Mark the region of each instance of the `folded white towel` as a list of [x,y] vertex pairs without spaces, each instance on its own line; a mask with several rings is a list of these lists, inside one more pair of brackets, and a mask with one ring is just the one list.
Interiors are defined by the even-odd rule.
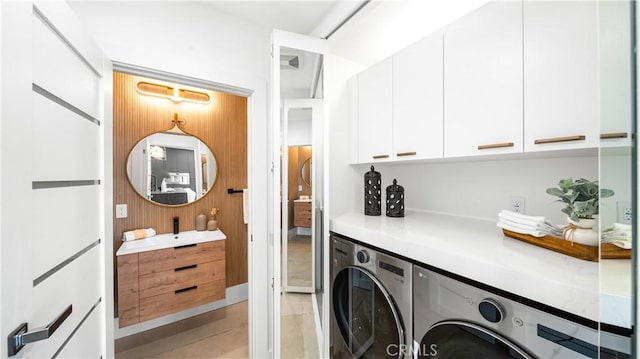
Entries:
[[613,224],[603,229],[602,232],[626,232],[631,233],[632,227],[631,229],[631,225],[624,224],[618,223],[613,223]]
[[615,245],[618,247],[625,249],[631,249],[632,245],[631,238],[626,236],[613,236],[615,237],[603,238],[601,240],[602,243],[610,243]]
[[250,190],[246,189],[243,189],[243,218],[244,224],[248,224],[249,212],[249,195],[248,191]]
[[510,211],[504,210],[498,214],[499,221],[498,222],[498,227],[524,234],[530,234],[540,238],[545,235],[549,235],[558,237],[562,237],[562,227],[553,224],[544,217],[540,216],[530,216]]
[[543,237],[548,234],[541,231],[536,230],[527,228],[528,229],[524,229],[520,227],[516,227],[506,224],[502,222],[498,222],[497,225],[498,227],[514,232],[518,233],[531,235],[535,237]]
[[131,241],[139,239],[141,239],[149,237],[156,235],[156,231],[152,228],[149,228],[145,229],[138,229],[130,231],[127,231],[123,233],[123,242],[126,241]]

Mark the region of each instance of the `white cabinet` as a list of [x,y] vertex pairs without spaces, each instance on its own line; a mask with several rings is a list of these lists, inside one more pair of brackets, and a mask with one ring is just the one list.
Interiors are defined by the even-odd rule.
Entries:
[[444,27],[444,156],[449,157],[522,152],[523,148],[523,86],[522,57],[522,4],[518,2],[491,2],[449,25]]
[[443,31],[439,30],[393,56],[393,138],[392,145],[393,151],[392,160],[401,160],[439,158],[443,157]]
[[631,50],[631,10],[630,1],[600,1],[598,5],[599,29],[599,53],[600,125],[601,147],[622,146],[631,146],[632,100],[632,66],[631,61],[632,57]]
[[599,143],[598,72],[598,25],[597,2],[593,1],[525,1],[524,6],[524,124],[525,152],[565,149],[597,147]]
[[392,151],[392,59],[389,58],[372,66],[358,75],[358,161],[362,163],[391,160]]

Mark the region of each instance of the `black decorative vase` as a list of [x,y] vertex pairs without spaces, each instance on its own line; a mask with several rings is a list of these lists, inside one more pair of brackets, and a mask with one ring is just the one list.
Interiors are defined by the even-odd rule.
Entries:
[[364,203],[365,215],[376,216],[381,215],[381,174],[374,170],[374,166],[371,166],[371,170],[364,175]]
[[404,217],[404,188],[397,184],[397,180],[393,179],[393,184],[386,188],[386,216],[391,217]]

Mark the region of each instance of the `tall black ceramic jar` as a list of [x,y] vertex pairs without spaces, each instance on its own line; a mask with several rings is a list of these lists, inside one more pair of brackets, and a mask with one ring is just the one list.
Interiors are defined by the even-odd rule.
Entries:
[[393,179],[393,184],[386,188],[386,216],[391,217],[404,217],[404,188],[397,184],[397,180]]
[[371,170],[364,175],[364,205],[365,215],[376,216],[381,215],[381,174],[374,170],[374,166],[371,166]]

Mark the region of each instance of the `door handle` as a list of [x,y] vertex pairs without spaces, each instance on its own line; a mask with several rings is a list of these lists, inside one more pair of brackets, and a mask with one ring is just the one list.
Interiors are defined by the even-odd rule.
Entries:
[[57,318],[47,325],[43,327],[37,328],[31,331],[28,331],[28,325],[26,322],[22,324],[8,336],[8,356],[14,356],[27,344],[50,338],[53,334],[72,313],[72,305],[69,305]]

